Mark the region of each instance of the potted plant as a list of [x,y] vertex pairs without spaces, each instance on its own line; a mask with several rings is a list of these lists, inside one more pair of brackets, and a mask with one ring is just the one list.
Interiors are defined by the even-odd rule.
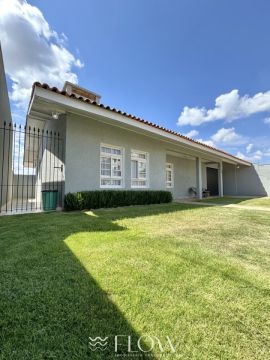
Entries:
[[203,189],[203,197],[209,197],[210,195],[210,191],[206,189]]
[[197,193],[197,189],[194,187],[190,187],[189,190],[189,195],[192,197],[196,197]]

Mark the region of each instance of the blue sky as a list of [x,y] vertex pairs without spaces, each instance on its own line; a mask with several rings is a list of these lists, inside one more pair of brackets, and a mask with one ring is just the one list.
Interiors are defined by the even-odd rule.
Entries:
[[[269,20],[270,2],[262,0],[255,1],[177,0],[164,1],[156,0],[133,0],[33,1],[28,1],[28,6],[24,0],[0,0],[7,7],[12,3],[20,3],[15,9],[6,11],[7,19],[19,20],[15,28],[14,22],[2,21],[2,29],[0,23],[0,36],[9,79],[13,112],[19,121],[23,121],[26,94],[29,87],[18,73],[19,64],[9,64],[13,50],[6,49],[11,45],[3,40],[3,30],[13,28],[14,37],[10,36],[9,41],[18,41],[19,33],[27,32],[22,41],[33,51],[36,45],[35,56],[22,56],[22,62],[25,69],[35,68],[37,62],[46,60],[46,68],[52,67],[52,75],[57,67],[61,68],[59,77],[51,76],[40,68],[29,77],[29,81],[35,73],[37,81],[46,81],[59,87],[66,77],[102,95],[102,102],[185,134],[189,133],[192,137],[256,162],[270,162],[270,105],[270,48],[269,44],[270,24]],[[29,22],[39,38],[43,38],[50,46],[54,44],[65,49],[74,59],[61,52],[59,64],[55,65],[43,50],[42,46],[26,26],[20,31],[23,20]],[[38,23],[44,24],[41,30],[27,13],[35,14]],[[222,95],[219,104],[215,109],[215,100]],[[40,10],[41,15],[36,14],[34,6]],[[12,90],[12,85],[17,84],[17,88]],[[61,69],[64,62],[68,65]],[[43,17],[39,22],[39,16]]]

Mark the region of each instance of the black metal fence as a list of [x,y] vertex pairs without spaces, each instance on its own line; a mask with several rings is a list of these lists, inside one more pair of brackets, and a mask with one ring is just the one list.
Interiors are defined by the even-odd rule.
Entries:
[[58,207],[61,208],[63,204],[64,164],[64,151],[63,140],[58,132],[50,129],[41,129],[33,127],[25,127],[20,125],[3,123],[0,127],[0,214],[4,214],[24,212],[36,212],[46,210],[52,210]]

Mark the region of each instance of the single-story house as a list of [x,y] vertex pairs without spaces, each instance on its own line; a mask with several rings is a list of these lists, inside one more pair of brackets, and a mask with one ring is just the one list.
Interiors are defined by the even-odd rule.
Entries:
[[65,83],[63,89],[51,88],[46,84],[34,83],[28,110],[26,126],[16,126],[12,121],[2,53],[0,48],[0,188],[0,214],[27,211],[42,211],[44,204],[42,191],[49,191],[49,196],[57,197],[56,201],[59,208],[63,206],[64,195],[71,192],[105,189],[162,190],[171,191],[174,199],[194,196],[194,190],[200,199],[203,195],[203,191],[207,189],[211,195],[270,196],[270,165],[252,164],[233,155],[194,140],[180,134],[137,117],[102,104],[100,95],[69,82]]
[[[109,189],[138,189],[167,190],[171,191],[175,199],[191,196],[191,188],[195,188],[199,198],[203,197],[203,190],[207,189],[211,195],[252,195],[265,196],[270,194],[269,167],[263,169],[224,151],[194,140],[180,134],[137,117],[102,104],[100,95],[66,81],[62,90],[38,83],[34,83],[27,116],[27,127],[58,130],[63,140],[63,149],[61,158],[56,159],[62,163],[51,171],[57,171],[61,168],[64,193],[88,190]],[[43,161],[45,155],[41,154],[38,159],[32,157],[28,162],[28,166],[36,166]],[[26,149],[35,155],[41,153],[26,141]],[[37,175],[37,180],[46,188],[47,177]]]

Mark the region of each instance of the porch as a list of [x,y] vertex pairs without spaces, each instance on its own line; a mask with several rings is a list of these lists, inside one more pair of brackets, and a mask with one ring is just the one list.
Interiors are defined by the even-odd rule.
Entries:
[[172,192],[174,199],[180,199],[194,197],[202,199],[206,190],[207,190],[210,196],[217,196],[221,197],[224,195],[223,172],[223,161],[209,157],[192,156],[192,155],[175,151],[166,151],[166,169],[167,189]]

